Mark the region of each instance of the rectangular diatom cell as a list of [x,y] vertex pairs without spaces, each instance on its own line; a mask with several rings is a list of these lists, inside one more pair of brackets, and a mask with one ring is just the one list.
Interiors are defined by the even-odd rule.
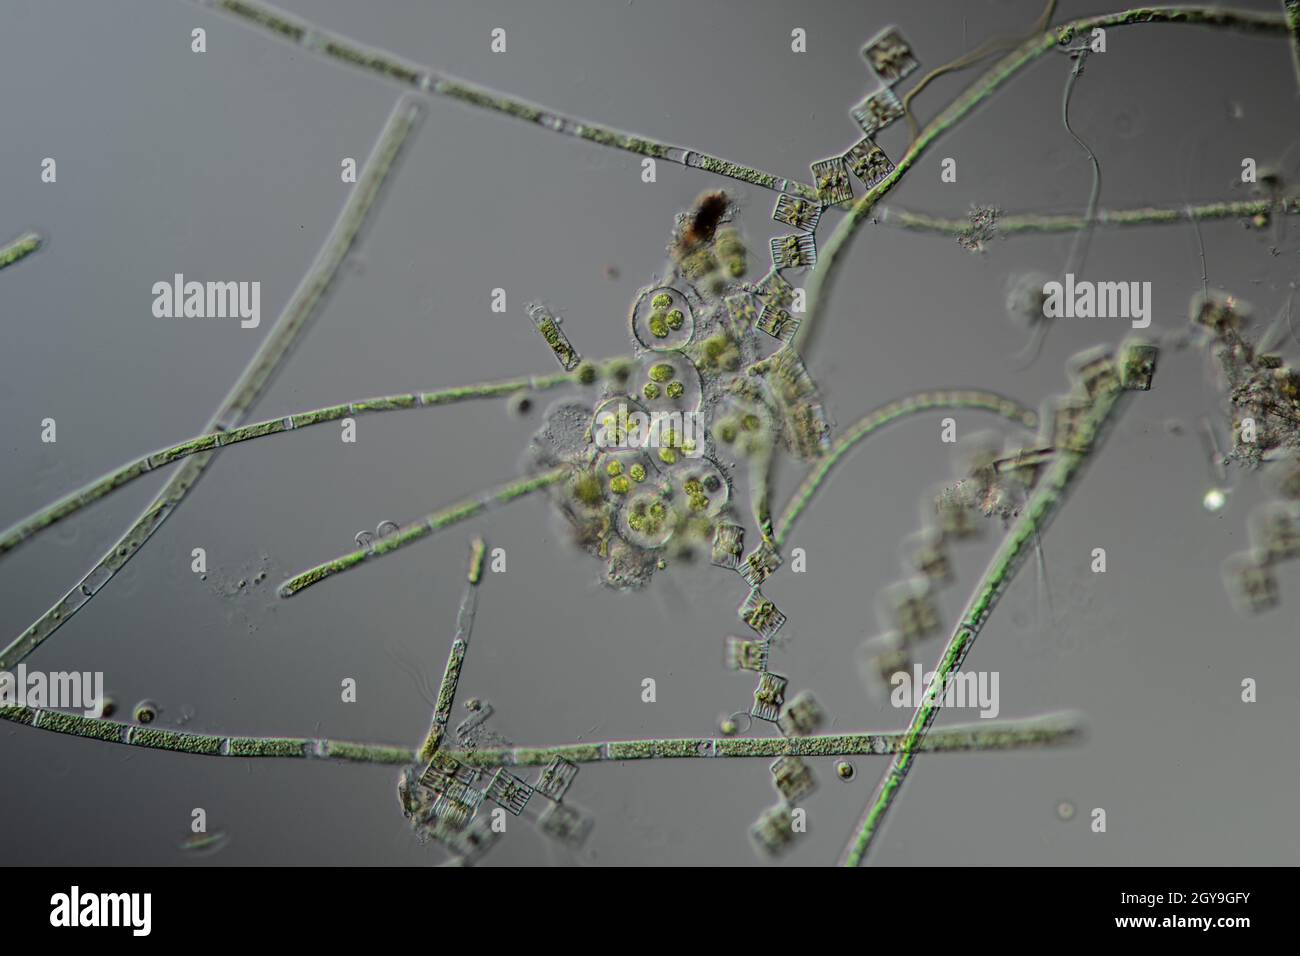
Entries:
[[501,831],[494,831],[488,818],[484,816],[475,818],[462,830],[454,833],[444,840],[447,846],[460,857],[464,863],[471,864],[484,855],[495,843],[501,835]]
[[1121,379],[1123,388],[1130,390],[1150,391],[1156,369],[1158,350],[1156,346],[1141,342],[1124,343],[1121,352]]
[[756,547],[744,560],[739,570],[751,588],[757,588],[778,569],[782,562],[781,556],[764,541]]
[[552,800],[561,801],[578,774],[579,768],[576,764],[562,757],[555,757],[541,772],[538,779],[533,786],[535,791]]
[[882,87],[873,93],[851,110],[851,114],[866,136],[872,137],[880,130],[904,116],[903,104],[890,87]]
[[842,155],[813,162],[810,167],[813,177],[814,186],[817,190],[819,201],[827,206],[849,201],[853,198],[853,191],[846,164]]
[[1049,442],[1054,449],[1083,452],[1087,450],[1087,444],[1082,426],[1091,409],[1091,402],[1079,397],[1058,398],[1048,402],[1048,414],[1043,417],[1044,423],[1050,423]]
[[982,532],[982,525],[976,521],[973,505],[961,495],[945,488],[934,498],[934,512],[937,530],[944,540],[963,540],[977,537]]
[[486,794],[516,817],[522,812],[532,795],[533,789],[521,779],[500,768],[493,777]]
[[887,686],[891,685],[893,676],[898,673],[910,671],[912,667],[912,657],[905,648],[888,648],[871,657],[871,666],[883,684]]
[[1255,548],[1266,556],[1270,562],[1283,561],[1300,557],[1300,506],[1287,501],[1269,501],[1257,507],[1250,515],[1249,522],[1251,541]]
[[765,641],[758,641],[729,635],[726,639],[725,661],[728,667],[734,670],[747,670],[757,672],[766,671],[769,655],[769,644]]
[[1035,449],[1022,449],[1008,456],[994,461],[994,468],[997,475],[1010,477],[1031,489],[1035,487],[1043,469],[1050,463],[1054,456],[1054,451],[1050,448],[1039,448]]
[[758,320],[757,328],[770,336],[784,342],[788,342],[792,339],[800,324],[800,320],[796,319],[787,311],[778,307],[765,306]]
[[717,566],[735,570],[741,565],[744,539],[744,526],[719,523],[716,527],[711,548],[711,563]]
[[472,779],[473,771],[465,767],[456,759],[441,753],[435,753],[419,778],[420,785],[437,793],[447,792],[454,786],[462,785]]
[[447,828],[453,831],[460,831],[467,825],[474,814],[474,807],[464,802],[442,794],[437,798],[432,811],[435,818],[442,822]]
[[775,635],[785,623],[787,617],[780,612],[772,602],[764,597],[758,589],[752,589],[739,610],[740,618],[766,640]]
[[739,337],[743,338],[757,318],[759,311],[752,294],[741,292],[727,296],[724,300],[731,322],[732,331]]
[[751,716],[771,722],[776,722],[779,716],[788,682],[787,678],[768,672],[763,672],[754,691],[754,704],[751,710]]
[[1251,551],[1234,553],[1225,561],[1223,569],[1225,582],[1231,601],[1240,613],[1255,614],[1276,607],[1279,600],[1278,583],[1272,568],[1264,555]]
[[580,363],[580,356],[572,346],[562,330],[556,317],[542,305],[535,303],[528,306],[529,317],[554,353],[565,371],[573,371]]
[[782,803],[766,810],[750,828],[750,835],[757,847],[769,856],[774,856],[787,849],[794,839],[792,810]]
[[916,579],[889,586],[882,595],[886,616],[903,641],[908,644],[922,640],[937,633],[942,627],[941,611],[936,600],[936,594],[924,579]]
[[894,171],[895,166],[882,149],[868,135],[849,150],[845,157],[848,168],[859,178],[868,189],[873,188]]
[[815,265],[817,256],[815,236],[811,234],[792,234],[784,236],[773,237],[770,241],[771,256],[775,269],[801,269],[810,268]]
[[803,460],[812,460],[830,450],[830,425],[823,407],[820,402],[801,402],[790,409],[787,421],[788,443],[793,453]]
[[544,834],[570,847],[577,847],[583,845],[595,822],[584,812],[567,803],[552,803],[547,805],[538,818],[538,827]]
[[804,762],[797,757],[787,755],[779,758],[770,766],[775,787],[787,803],[793,804],[816,790],[816,782],[810,770]]
[[754,292],[764,305],[771,305],[788,309],[793,306],[795,290],[793,286],[773,268],[764,277],[754,288]]
[[773,214],[773,219],[804,231],[815,231],[822,211],[821,206],[808,200],[783,193],[779,196]]
[[919,64],[910,45],[903,37],[896,27],[888,27],[871,40],[863,49],[863,54],[872,69],[882,81],[891,86],[905,78],[918,68]]
[[951,561],[941,535],[932,528],[911,534],[904,542],[903,550],[905,566],[928,580],[932,586],[939,587],[952,583],[954,577]]
[[1110,352],[1105,346],[1089,349],[1072,357],[1067,368],[1067,376],[1076,389],[1082,392],[1091,400],[1120,388],[1120,373]]
[[811,691],[803,690],[782,709],[778,723],[785,736],[807,736],[815,733],[822,727],[826,718],[825,711]]

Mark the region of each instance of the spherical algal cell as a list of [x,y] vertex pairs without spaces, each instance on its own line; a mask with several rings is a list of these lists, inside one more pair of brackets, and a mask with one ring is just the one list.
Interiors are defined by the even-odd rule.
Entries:
[[1075,806],[1068,800],[1059,801],[1056,807],[1056,814],[1058,818],[1063,821],[1068,821],[1074,817],[1076,810]]
[[674,370],[672,365],[665,363],[657,363],[651,367],[648,374],[652,381],[661,384],[668,382],[673,378]]
[[660,313],[653,313],[648,322],[648,326],[652,334],[657,338],[665,338],[669,333],[670,329],[665,317]]
[[847,781],[853,779],[856,773],[855,767],[849,762],[845,760],[836,761],[835,767],[835,771],[839,779]]
[[133,717],[135,721],[141,724],[150,724],[158,717],[159,709],[154,701],[144,700],[135,705],[133,712]]
[[725,736],[734,736],[738,731],[738,726],[736,722],[730,718],[726,718],[720,722],[720,732]]
[[615,458],[607,463],[606,469],[609,476],[616,477],[622,474],[623,470],[623,463]]
[[679,309],[673,309],[667,313],[665,321],[669,328],[675,331],[681,329],[684,324],[684,313]]
[[679,399],[684,395],[685,389],[684,384],[679,381],[672,381],[667,386],[665,391],[668,397],[672,399]]
[[657,311],[666,311],[671,306],[672,302],[671,296],[666,293],[659,293],[652,298],[651,303],[653,309]]
[[585,385],[590,385],[595,383],[598,377],[598,373],[595,365],[589,362],[581,364],[577,370],[576,377],[579,383]]
[[610,484],[610,489],[614,494],[625,495],[630,489],[631,485],[629,479],[625,476],[620,475],[611,479]]
[[1212,488],[1204,494],[1203,503],[1205,510],[1211,513],[1217,513],[1225,506],[1227,497],[1224,491],[1218,488]]
[[660,395],[660,386],[652,381],[647,383],[643,386],[642,393],[646,399],[652,401],[658,399]]
[[633,481],[642,482],[646,479],[646,469],[641,463],[634,463],[629,470],[629,474]]

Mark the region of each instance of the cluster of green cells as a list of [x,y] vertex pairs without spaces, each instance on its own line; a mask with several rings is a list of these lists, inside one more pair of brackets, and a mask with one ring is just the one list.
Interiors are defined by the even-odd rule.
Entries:
[[675,370],[671,364],[661,362],[651,366],[648,372],[648,379],[642,387],[642,393],[646,399],[653,401],[663,395],[670,399],[679,399],[684,395],[685,387],[682,381],[675,378]]
[[672,297],[666,293],[659,293],[652,300],[653,311],[648,321],[648,326],[655,337],[661,339],[667,338],[670,332],[680,330],[684,323],[684,314],[681,309],[672,308]]
[[606,582],[617,588],[640,587],[671,559],[692,560],[710,553],[717,528],[739,524],[732,499],[733,473],[740,459],[754,462],[780,444],[797,454],[811,443],[800,439],[800,418],[824,421],[818,392],[800,363],[770,361],[784,344],[757,321],[764,308],[788,308],[793,289],[775,266],[757,283],[745,283],[749,255],[739,230],[727,224],[732,199],[716,191],[701,197],[694,208],[678,217],[665,274],[634,297],[629,317],[633,354],[631,359],[577,367],[578,382],[588,390],[579,399],[563,399],[549,409],[529,451],[533,470],[569,465],[572,476],[551,491],[579,546],[606,562]]

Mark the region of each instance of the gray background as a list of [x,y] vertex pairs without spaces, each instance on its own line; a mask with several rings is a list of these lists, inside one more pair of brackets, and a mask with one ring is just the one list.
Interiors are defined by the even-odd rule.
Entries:
[[[603,590],[597,561],[574,551],[543,499],[529,499],[282,603],[273,588],[285,575],[351,548],[354,533],[386,519],[404,521],[513,474],[534,426],[492,402],[364,417],[350,447],[331,425],[230,449],[130,566],[27,663],[43,669],[103,670],[116,701],[158,700],[164,723],[198,730],[417,742],[430,715],[407,669],[440,670],[454,622],[470,532],[508,550],[508,573],[487,576],[462,691],[494,703],[496,728],[519,743],[712,734],[720,714],[748,707],[753,682],[720,664],[743,583],[710,566],[674,568],[638,595]],[[0,276],[0,524],[6,525],[126,459],[196,432],[247,361],[324,239],[344,199],[339,158],[364,158],[399,92],[395,87],[175,0],[7,2],[1,38],[0,234],[45,230],[48,249]],[[1210,516],[1199,503],[1211,480],[1195,422],[1218,409],[1197,352],[1165,353],[1154,392],[1138,396],[1044,541],[1053,613],[1047,613],[1030,565],[999,608],[966,667],[1000,671],[1003,718],[1076,707],[1090,720],[1087,744],[1067,751],[922,757],[871,859],[878,864],[1289,864],[1297,859],[1294,687],[1299,569],[1283,568],[1281,608],[1251,620],[1230,609],[1218,565],[1246,543],[1246,514],[1264,496],[1256,476],[1240,475],[1226,509]],[[628,302],[661,267],[674,215],[707,188],[734,190],[752,249],[777,232],[770,193],[661,163],[656,184],[642,184],[638,159],[445,102],[429,102],[426,119],[338,291],[252,416],[257,419],[386,392],[437,387],[556,368],[522,309],[534,297],[553,304],[578,350],[593,356],[624,352]],[[431,3],[286,0],[286,7],[334,31],[555,108],[806,180],[807,165],[856,141],[848,109],[875,85],[858,50],[881,26],[898,23],[928,71],[992,35],[1023,32],[1039,3]],[[7,863],[437,863],[443,851],[417,844],[397,809],[393,768],[211,759],[117,747],[0,725],[0,855]],[[810,365],[841,428],[877,404],[924,387],[993,387],[1032,405],[1065,388],[1064,360],[1077,349],[1123,336],[1123,321],[1063,321],[1032,368],[1014,372],[1010,357],[1025,341],[1002,308],[1009,275],[1063,269],[1069,237],[999,240],[977,257],[948,239],[866,227],[850,252]],[[1296,83],[1284,40],[1178,26],[1115,28],[1078,83],[1071,118],[1104,164],[1104,208],[1242,197],[1240,158],[1277,163],[1296,140]],[[867,693],[853,665],[858,644],[876,631],[874,593],[899,577],[898,542],[920,524],[920,493],[954,469],[934,414],[873,438],[833,479],[789,543],[808,550],[808,574],[779,573],[765,589],[791,620],[772,667],[818,694],[840,730],[893,729],[908,717]],[[775,797],[762,760],[584,766],[570,795],[598,821],[586,851],[561,853],[529,827],[515,824],[488,863],[754,864],[746,828]],[[961,216],[973,201],[1020,211],[1083,209],[1090,167],[1059,122],[1066,58],[1046,56],[926,155],[886,204]],[[0,638],[15,636],[81,576],[161,485],[154,475],[28,545],[0,570]],[[1195,237],[1187,225],[1097,234],[1086,270],[1094,278],[1152,281],[1158,328],[1180,328],[1201,276]],[[1259,234],[1230,221],[1202,227],[1210,281],[1274,315],[1296,273],[1295,231]],[[262,326],[153,318],[149,286],[172,276],[262,281]],[[785,863],[833,863],[884,766],[862,757],[849,784],[819,761],[808,832]],[[958,583],[942,593],[946,614],[956,616],[997,539],[992,526],[982,543],[961,547]],[[202,860],[178,850],[196,805],[232,840]],[[915,104],[924,121],[976,74],[938,80]],[[1056,19],[1115,9],[1115,3],[1065,2]],[[206,547],[212,572],[204,583],[188,570],[192,547]],[[899,123],[879,138],[896,159],[909,138]],[[1087,809],[1107,808],[1109,833],[1089,833]],[[994,425],[986,416],[956,415],[961,434]],[[1088,573],[1091,548],[1108,549],[1109,573]],[[57,418],[58,444],[39,443],[40,419]],[[1240,703],[1241,678],[1259,680],[1259,703]],[[43,156],[58,159],[58,184],[38,180]],[[958,183],[940,184],[939,161],[958,159]],[[359,703],[339,702],[341,678],[358,680]],[[494,26],[508,30],[508,54],[488,52]],[[508,314],[488,310],[492,287],[508,290]],[[208,53],[189,52],[192,27],[208,30]],[[794,26],[808,29],[808,54],[789,51]],[[266,568],[266,582],[232,595],[235,582]],[[658,703],[640,702],[642,677],[658,679]],[[785,501],[800,472],[785,468],[778,500]],[[1081,808],[1070,823],[1055,817],[1060,799]]]

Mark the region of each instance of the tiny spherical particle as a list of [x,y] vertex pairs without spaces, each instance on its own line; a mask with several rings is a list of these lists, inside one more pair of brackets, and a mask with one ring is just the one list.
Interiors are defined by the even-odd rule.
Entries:
[[844,760],[836,762],[835,771],[838,777],[843,780],[852,780],[856,773],[853,764]]
[[1203,506],[1208,512],[1215,513],[1222,509],[1226,503],[1226,493],[1221,489],[1217,488],[1213,488],[1205,493],[1203,500]]

